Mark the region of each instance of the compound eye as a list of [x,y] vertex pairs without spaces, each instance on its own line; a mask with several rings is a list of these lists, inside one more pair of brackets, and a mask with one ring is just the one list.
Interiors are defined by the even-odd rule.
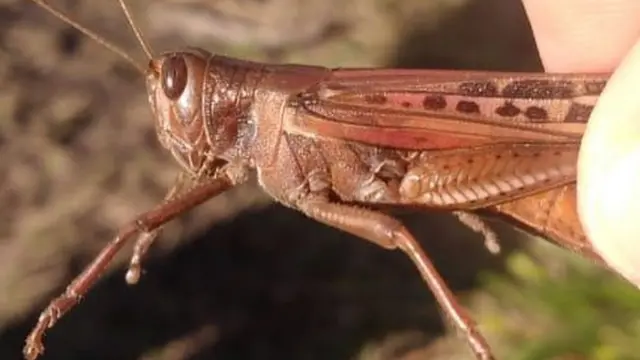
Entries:
[[161,72],[161,85],[166,96],[171,100],[177,100],[185,90],[188,79],[188,72],[187,65],[183,57],[179,55],[172,55],[163,61]]

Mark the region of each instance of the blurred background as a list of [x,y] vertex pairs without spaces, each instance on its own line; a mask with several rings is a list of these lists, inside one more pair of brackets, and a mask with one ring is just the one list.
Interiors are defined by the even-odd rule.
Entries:
[[[315,222],[273,203],[252,183],[211,201],[168,226],[145,264],[146,272],[138,286],[126,286],[123,268],[130,253],[126,250],[91,294],[46,336],[46,359],[143,359],[147,360],[208,359],[407,359],[471,359],[465,342],[443,325],[438,308],[409,261],[400,253],[389,252]],[[161,201],[178,168],[157,143],[142,77],[124,61],[26,0],[0,0],[0,281],[0,359],[19,359],[24,338],[44,307],[92,259],[120,225]],[[336,67],[358,66],[542,71],[525,13],[516,0],[138,0],[130,1],[133,13],[156,52],[193,44],[221,54],[269,62],[295,62]],[[434,263],[473,314],[500,359],[640,359],[640,293],[614,275],[570,254],[494,220],[504,251],[499,257],[488,254],[480,239],[448,215],[425,212],[399,214],[433,258]],[[54,2],[74,18],[145,60],[115,1],[61,0]]]

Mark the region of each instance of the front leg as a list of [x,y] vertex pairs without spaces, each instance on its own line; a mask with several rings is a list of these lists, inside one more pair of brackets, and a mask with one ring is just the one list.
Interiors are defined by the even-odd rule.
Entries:
[[455,297],[435,268],[428,256],[401,222],[387,215],[369,210],[341,204],[329,202],[326,198],[312,195],[297,200],[295,206],[308,216],[320,222],[370,241],[387,249],[400,249],[406,253],[413,262],[431,290],[442,308],[457,329],[463,333],[477,358],[485,360],[494,359],[489,346],[466,311],[457,301]]
[[[169,191],[165,196],[163,202],[164,204],[169,203],[182,196],[188,193],[196,187],[221,176],[230,178],[234,184],[242,183],[247,180],[247,170],[243,164],[238,164],[216,165],[217,159],[207,159],[201,168],[195,175],[185,172],[180,172]],[[163,225],[151,231],[142,232],[135,241],[133,250],[128,269],[125,276],[126,282],[131,285],[137,284],[141,276],[142,270],[142,260],[147,253],[154,242],[161,234]],[[217,169],[217,173],[210,175],[211,169]]]
[[[140,278],[142,271],[142,260],[150,248],[153,243],[159,236],[163,228],[162,226],[161,226],[151,231],[142,232],[135,241],[133,251],[125,278],[126,282],[131,285],[137,284]],[[180,172],[176,178],[173,185],[165,196],[163,203],[167,203],[172,201],[177,197],[182,195],[192,188],[196,182],[194,178],[185,172]]]
[[93,260],[68,286],[63,293],[53,300],[49,304],[41,314],[37,323],[27,338],[23,353],[25,359],[30,360],[36,359],[44,350],[42,339],[46,330],[54,326],[57,321],[75,306],[87,293],[105,271],[115,255],[120,251],[125,244],[139,234],[154,234],[161,226],[182,214],[238,184],[246,179],[242,172],[234,168],[228,167],[221,170],[216,176],[204,179],[196,185],[177,196],[172,196],[168,200],[149,211],[140,215],[120,228],[115,238],[108,243]]

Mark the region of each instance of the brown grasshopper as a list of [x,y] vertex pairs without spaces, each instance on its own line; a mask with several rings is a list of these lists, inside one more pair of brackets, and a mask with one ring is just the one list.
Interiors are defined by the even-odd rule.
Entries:
[[127,54],[63,15],[42,0],[33,1],[137,66],[144,75],[159,140],[185,170],[162,204],[129,222],[78,277],[42,313],[24,348],[25,358],[34,359],[43,352],[42,336],[88,292],[119,250],[138,235],[127,277],[129,283],[138,281],[142,259],[162,225],[211,198],[247,180],[254,170],[261,188],[281,204],[298,210],[311,218],[360,237],[385,248],[402,250],[410,258],[454,326],[463,333],[477,359],[494,359],[489,346],[410,232],[398,220],[376,209],[387,206],[416,207],[456,212],[462,221],[491,236],[474,211],[482,210],[505,216],[515,224],[532,229],[562,246],[605,266],[581,229],[576,210],[576,166],[579,147],[588,117],[608,78],[608,74],[553,74],[391,69],[331,69],[316,66],[263,64],[211,54],[205,50],[193,48],[153,56],[122,0],[118,1],[149,59],[147,67],[138,66]]

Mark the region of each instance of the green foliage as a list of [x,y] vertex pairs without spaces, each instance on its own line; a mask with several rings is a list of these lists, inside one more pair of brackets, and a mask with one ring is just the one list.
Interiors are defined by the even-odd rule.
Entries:
[[500,358],[519,360],[578,359],[611,360],[628,359],[640,359],[640,291],[624,280],[611,273],[561,250],[541,245],[530,254],[518,253],[510,257],[507,262],[507,276],[491,274],[484,278],[486,292],[476,298],[475,305],[479,323],[489,334],[489,341],[495,345]]

